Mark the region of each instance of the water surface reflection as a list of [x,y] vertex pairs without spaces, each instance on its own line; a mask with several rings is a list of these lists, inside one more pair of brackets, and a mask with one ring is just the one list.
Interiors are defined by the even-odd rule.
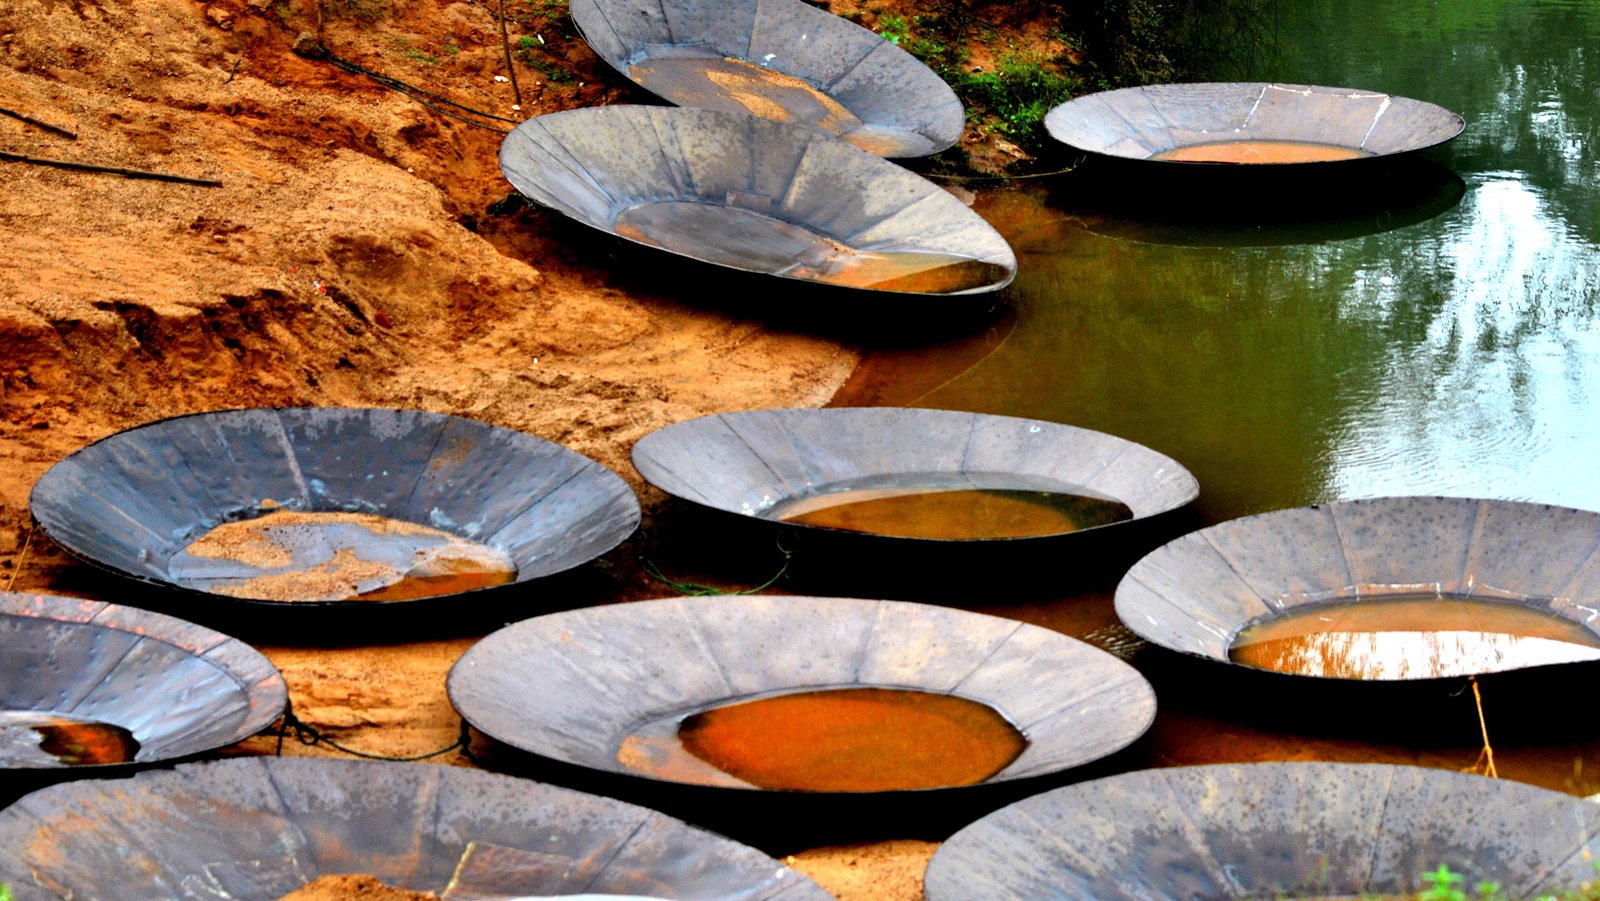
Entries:
[[[1441,104],[1465,116],[1467,132],[1426,159],[1459,175],[1460,192],[1443,203],[1404,179],[1388,183],[1390,202],[1351,211],[1346,193],[1309,186],[1276,196],[1276,220],[1242,193],[1215,205],[1219,233],[1208,239],[1202,208],[1187,189],[1167,188],[1177,219],[1116,201],[1117,181],[1087,181],[1088,166],[1040,188],[990,192],[976,207],[1011,241],[1019,256],[1013,331],[952,366],[944,355],[874,357],[836,400],[954,408],[1053,420],[1124,436],[1181,460],[1200,480],[1199,524],[1311,503],[1384,494],[1442,493],[1525,500],[1600,510],[1600,486],[1591,457],[1600,440],[1600,150],[1600,54],[1600,5],[1561,0],[1510,3],[1313,0],[1279,6],[1279,56],[1250,78],[1378,89]],[[1419,715],[1450,707],[1463,722],[1435,745],[1361,730],[1360,719],[1329,709],[1327,730],[1264,722],[1209,674],[1159,659],[1129,642],[1111,614],[1108,585],[1086,587],[1062,574],[1062,599],[984,605],[985,610],[1045,624],[1129,654],[1157,684],[1163,706],[1143,752],[1151,763],[1318,758],[1471,766],[1479,739],[1470,694],[1429,701]],[[1595,738],[1508,732],[1497,737],[1501,775],[1586,793],[1599,790],[1600,748]],[[1484,684],[1491,730],[1527,700]]]

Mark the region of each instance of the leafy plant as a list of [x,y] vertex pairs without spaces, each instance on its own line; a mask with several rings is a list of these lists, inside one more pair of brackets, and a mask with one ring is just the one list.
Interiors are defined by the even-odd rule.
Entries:
[[523,36],[517,40],[513,56],[524,64],[538,72],[551,84],[562,85],[574,83],[576,79],[572,73],[549,58],[541,43],[533,37]]

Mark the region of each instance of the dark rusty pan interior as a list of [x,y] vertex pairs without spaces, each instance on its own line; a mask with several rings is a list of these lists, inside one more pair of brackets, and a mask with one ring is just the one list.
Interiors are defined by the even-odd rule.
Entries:
[[273,901],[327,874],[368,874],[396,887],[462,899],[596,895],[801,901],[826,901],[830,896],[805,876],[754,850],[641,807],[530,781],[452,766],[292,758],[250,758],[186,765],[121,781],[84,781],[37,791],[0,813],[0,882],[8,883],[19,901],[72,898],[152,898]]
[[1600,806],[1585,799],[1516,782],[1445,770],[1383,765],[1296,762],[1177,767],[1138,771],[1046,792],[992,813],[949,838],[934,856],[924,881],[928,901],[965,901],[969,899],[1177,899],[1418,897],[1427,874],[1447,866],[1472,898],[1481,882],[1496,882],[1508,899],[1561,896],[1595,880],[1594,856],[1600,849]]
[[[49,770],[60,776],[104,775],[117,770],[186,758],[238,742],[267,728],[288,706],[287,688],[277,669],[258,651],[229,636],[166,615],[120,605],[64,597],[0,592],[0,760],[0,766],[15,776],[21,771]],[[49,750],[49,730],[64,723],[68,728],[111,729],[131,737],[125,760],[86,756],[83,748]]]
[[552,113],[520,124],[502,143],[500,162],[505,177],[524,195],[596,229],[689,258],[740,270],[844,288],[909,295],[952,295],[986,293],[1006,286],[1015,274],[1016,259],[1009,245],[987,222],[937,185],[896,165],[815,130],[737,114],[710,110],[641,106],[616,106]]
[[[45,532],[73,555],[122,575],[204,597],[214,606],[246,606],[259,610],[354,608],[365,610],[438,601],[452,594],[404,600],[336,600],[254,596],[243,590],[222,590],[280,570],[292,571],[327,556],[332,543],[307,540],[291,562],[201,557],[189,552],[195,541],[223,523],[251,521],[284,511],[375,516],[428,528],[493,550],[509,562],[507,587],[574,569],[615,547],[632,533],[641,517],[637,499],[622,479],[601,465],[558,444],[472,419],[414,410],[371,408],[261,408],[180,416],[126,430],[77,451],[48,470],[31,491],[32,513]],[[397,554],[396,572],[413,549],[385,546],[377,533],[351,529],[336,554]],[[391,573],[386,568],[375,577],[380,585]],[[482,587],[470,595],[502,590]]]
[[1224,161],[1204,149],[1236,148],[1238,155],[1228,160],[1263,168],[1297,167],[1404,154],[1441,144],[1459,135],[1466,126],[1461,116],[1428,102],[1352,88],[1252,82],[1160,84],[1117,89],[1079,97],[1053,108],[1045,118],[1046,129],[1057,140],[1082,151],[1120,159],[1166,161],[1171,165],[1213,165]]
[[622,74],[678,106],[719,110],[814,127],[882,157],[913,157],[934,154],[955,144],[964,128],[964,109],[948,85],[910,53],[871,31],[798,0],[665,0],[572,0],[570,11],[581,34],[595,51]]

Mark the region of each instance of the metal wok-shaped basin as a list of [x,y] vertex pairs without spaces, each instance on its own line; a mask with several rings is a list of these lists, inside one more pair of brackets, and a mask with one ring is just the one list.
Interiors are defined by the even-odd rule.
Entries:
[[499,159],[504,176],[524,195],[596,229],[689,258],[741,270],[839,287],[906,294],[970,294],[996,290],[1011,282],[1017,264],[1010,246],[988,223],[938,186],[885,160],[816,131],[735,113],[665,107],[613,106],[537,116],[518,126],[503,142]]
[[[1465,676],[1600,659],[1600,635],[1594,628],[1600,603],[1600,513],[1533,503],[1453,497],[1405,496],[1345,501],[1271,512],[1221,523],[1173,540],[1136,562],[1117,587],[1114,606],[1123,624],[1152,643],[1185,654],[1220,661],[1237,660],[1239,637],[1249,627],[1300,623],[1326,629],[1327,641],[1312,645],[1292,644],[1265,669],[1355,681],[1389,682]],[[1500,643],[1484,645],[1479,633],[1510,636]]]
[[1160,84],[1119,89],[1083,96],[1057,106],[1046,115],[1045,126],[1053,138],[1080,150],[1120,159],[1162,161],[1175,165],[1234,164],[1271,167],[1321,164],[1403,154],[1441,144],[1459,135],[1465,126],[1461,116],[1428,102],[1351,88],[1246,82],[1222,83]]
[[1184,899],[1412,897],[1428,886],[1423,877],[1445,865],[1471,897],[1482,882],[1497,882],[1507,898],[1543,897],[1572,890],[1596,878],[1591,855],[1600,851],[1600,806],[1581,798],[1520,783],[1451,771],[1385,765],[1318,763],[1259,763],[1167,768],[1133,772],[1045,792],[992,813],[950,837],[934,856],[924,880],[929,901],[968,899]]
[[11,775],[103,775],[115,770],[181,759],[233,744],[268,727],[287,708],[287,688],[280,674],[264,656],[242,642],[206,628],[165,615],[114,604],[47,595],[0,593],[0,756],[0,765]]
[[[454,536],[507,562],[506,585],[520,584],[580,566],[614,547],[632,533],[641,517],[637,499],[621,479],[598,463],[554,443],[475,420],[421,411],[371,408],[285,408],[235,410],[176,417],[127,430],[83,448],[49,469],[30,495],[33,516],[48,535],[74,555],[127,577],[204,596],[208,600],[270,609],[352,607],[347,598],[287,597],[262,590],[281,578],[338,561],[357,561],[338,573],[357,594],[386,587],[407,575],[410,561]],[[286,512],[375,517],[420,528],[343,523],[287,527],[270,554],[224,554],[198,550],[194,543],[224,523],[268,522]],[[460,595],[448,592],[416,598],[361,600],[361,609],[416,603]]]
[[[472,726],[515,749],[585,768],[667,782],[766,795],[790,793],[760,789],[707,767],[698,772],[657,772],[621,762],[624,740],[643,723],[671,722],[710,708],[747,699],[818,689],[891,688],[962,697],[996,710],[1026,736],[1026,746],[1013,761],[977,787],[1052,774],[1110,755],[1138,738],[1150,726],[1156,708],[1152,688],[1133,668],[1105,652],[1054,631],[998,617],[908,602],[778,596],[669,598],[556,613],[512,624],[476,643],[454,666],[447,681],[450,700]],[[964,791],[935,785],[930,791]]]
[[787,899],[821,901],[831,897],[807,878],[750,848],[634,805],[519,779],[450,766],[284,758],[252,758],[180,766],[174,770],[144,773],[129,781],[85,781],[34,792],[0,814],[0,880],[9,884],[18,900],[69,898],[168,898],[273,901],[326,874],[368,874],[399,888],[437,892],[445,899],[480,899],[588,893],[669,898]]
[[798,0],[737,0],[712,3],[705,0],[574,0],[570,6],[574,22],[589,45],[614,68],[640,85],[679,106],[712,109],[810,126],[882,157],[915,157],[936,153],[955,144],[965,127],[962,105],[949,86],[911,54],[873,32]]
[[[1040,420],[934,409],[870,407],[866,408],[780,409],[717,414],[673,424],[643,437],[632,450],[633,463],[645,479],[670,495],[720,511],[794,523],[801,529],[835,529],[794,518],[811,505],[866,495],[943,491],[1033,491],[1049,497],[1079,497],[1121,504],[1126,519],[1143,519],[1182,507],[1198,495],[1197,481],[1179,462],[1143,446],[1108,434]],[[977,522],[968,538],[957,528],[946,537],[922,537],[909,529],[869,537],[949,546],[951,542],[1027,541],[1028,537],[986,538]],[[1057,521],[1055,535],[1115,528],[1113,523],[1076,528],[1070,515]]]

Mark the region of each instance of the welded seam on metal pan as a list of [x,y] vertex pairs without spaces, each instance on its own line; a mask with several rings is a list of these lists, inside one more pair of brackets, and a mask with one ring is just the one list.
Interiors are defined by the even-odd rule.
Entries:
[[[571,177],[587,184],[594,192],[608,201],[608,207],[616,207],[618,199],[583,163],[575,158],[560,136],[550,130],[545,123],[527,126],[536,120],[531,119],[517,128],[530,127],[529,131],[524,132],[527,141],[540,155],[545,164],[557,166],[568,173]],[[547,191],[554,199],[572,212],[568,214],[582,221],[590,221],[588,216],[579,214],[576,208],[566,203],[565,199],[551,191]],[[560,152],[559,156],[552,153],[539,143],[536,133],[550,140]],[[608,220],[604,227],[609,228],[616,213],[608,210]]]
[[651,130],[656,136],[657,145],[656,152],[660,155],[674,179],[673,196],[675,200],[685,196],[696,198],[703,196],[695,175],[694,168],[688,164],[676,123],[683,119],[647,111],[643,115]]
[[[1060,856],[1065,863],[1074,868],[1074,874],[1084,881],[1096,882],[1107,875],[1094,867],[1095,861],[1091,858],[1086,858],[1079,849],[1063,840],[1054,829],[1047,828],[1044,822],[1033,814],[1028,803],[1043,796],[1036,796],[1002,809],[1034,828],[1029,833],[1014,827],[1002,830],[998,824],[990,824],[988,831],[999,832],[1002,838],[1022,839],[1029,849],[1047,850],[1040,846],[1038,839],[1045,839],[1062,852]],[[1135,898],[1139,897],[1121,890],[1121,878],[1117,878],[1117,888],[1124,898]],[[1081,784],[1071,787],[1070,794],[1078,795],[1086,793]]]
[[1597,529],[1594,543],[1586,554],[1580,559],[1555,597],[1569,601],[1571,606],[1590,612],[1590,620],[1600,613],[1600,608],[1586,606],[1577,602],[1576,593],[1576,586],[1581,574],[1587,569],[1590,562],[1594,560],[1600,552],[1600,529]]
[[[1267,611],[1283,612],[1284,606],[1281,598],[1274,600],[1263,597],[1253,581],[1249,579],[1229,554],[1223,551],[1214,538],[1215,532],[1207,528],[1195,533],[1228,568],[1230,573],[1260,602]],[[1229,636],[1230,642],[1233,636]]]
[[[801,152],[796,155],[796,162],[783,196],[774,208],[775,213],[783,212],[783,215],[777,217],[784,221],[795,222],[788,213],[798,190],[799,176],[820,139],[820,135],[807,136],[805,145]],[[833,137],[827,140],[838,140]]]
[[1096,468],[1087,474],[1080,484],[1086,487],[1090,487],[1094,481],[1129,454],[1133,452],[1136,445],[1132,442],[1112,436],[1108,436],[1115,440],[1116,453],[1107,458]]
[[[294,834],[298,841],[287,846],[290,853],[282,856],[294,858],[297,865],[305,863],[320,876],[321,870],[317,863],[317,848],[310,835],[301,825],[296,814],[274,772],[275,767],[270,765],[268,761],[300,758],[278,758],[256,757],[260,772],[278,803],[277,810],[271,811],[282,824],[294,830]],[[281,833],[274,842],[274,849],[285,849],[285,844]],[[299,856],[302,852],[310,855],[310,860],[302,861]],[[329,766],[344,766],[340,763]]]
[[653,818],[668,819],[665,815],[655,811],[640,807],[635,807],[642,815],[625,837],[612,848],[603,863],[598,863],[593,875],[584,885],[579,894],[587,893],[606,872],[633,840]]
[[[958,464],[958,473],[964,476],[968,476],[970,471],[968,466],[971,454],[973,442],[976,436],[979,419],[979,414],[969,412],[967,426],[967,435],[963,446],[961,458]],[[966,481],[971,485],[971,478]]]
[[[404,501],[397,509],[401,510],[411,510],[424,482],[424,477],[432,468],[433,462],[437,457],[446,433],[456,426],[465,424],[459,419],[452,417],[446,419],[441,427],[437,430],[435,439],[426,459],[419,469],[416,480]],[[478,437],[476,434],[473,438],[473,449],[476,449]],[[484,434],[494,427],[484,424]]]
[[704,658],[710,662],[722,683],[724,696],[731,697],[734,693],[733,682],[721,659],[712,650],[708,641],[707,626],[690,608],[702,606],[704,602],[696,602],[681,597],[669,602],[688,626],[689,636]]
[[657,4],[657,8],[661,15],[662,19],[662,23],[666,30],[669,44],[675,44],[679,43],[677,36],[673,33],[672,19],[667,13],[665,0],[658,0]]
[[[534,497],[506,518],[504,522],[498,528],[483,539],[484,543],[492,542],[497,536],[527,512],[566,485],[583,474],[587,467],[580,463],[565,478],[542,493]],[[594,467],[600,465],[589,461]]]
[[1545,884],[1558,871],[1580,860],[1588,864],[1590,853],[1588,846],[1594,839],[1597,833],[1588,827],[1582,812],[1587,809],[1593,809],[1594,802],[1584,798],[1573,797],[1569,799],[1568,810],[1575,815],[1580,836],[1577,847],[1569,854],[1551,865],[1529,881],[1514,897],[1531,897],[1533,890]]
[[870,629],[866,630],[867,638],[858,650],[858,654],[852,676],[854,685],[863,685],[862,674],[866,664],[868,650],[873,646],[872,638],[882,630],[888,604],[880,603],[875,607],[872,625]]
[[1234,897],[1245,897],[1238,884],[1227,871],[1227,867],[1218,859],[1212,849],[1204,845],[1205,830],[1190,808],[1190,799],[1186,791],[1180,791],[1178,786],[1173,782],[1173,771],[1167,767],[1156,771],[1160,780],[1164,783],[1175,802],[1173,806],[1189,828],[1195,841],[1191,844],[1191,850],[1204,855],[1203,859],[1210,868],[1212,876],[1219,884],[1236,890]]
[[[1174,623],[1193,624],[1206,635],[1218,638],[1224,644],[1224,653],[1237,632],[1214,627],[1198,618],[1193,610],[1160,592],[1138,572],[1137,566],[1126,575],[1125,579],[1143,588],[1149,598],[1154,598],[1176,617],[1172,620],[1154,617],[1148,608],[1148,602],[1131,603],[1128,615],[1140,614],[1149,622],[1136,624],[1123,619],[1129,629],[1147,641],[1166,647],[1172,647],[1164,641],[1150,636],[1144,630],[1156,627],[1182,639],[1195,640],[1195,634]],[[1198,648],[1173,648],[1181,652],[1210,659],[1226,660],[1226,655],[1221,657],[1205,652],[1205,641],[1200,638]],[[1118,615],[1121,620],[1123,611],[1118,609]],[[1185,536],[1176,541],[1182,541],[1190,536]],[[1158,549],[1151,554],[1160,553],[1162,549]]]
[[[136,637],[113,662],[105,668],[99,680],[77,695],[75,699],[65,708],[65,712],[72,712],[99,688],[108,683],[125,660],[146,641],[151,639],[146,636],[93,622],[95,627]],[[59,620],[52,620],[56,622],[64,622]]]
[[1340,512],[1342,505],[1338,502],[1332,502],[1323,506],[1334,528],[1335,536],[1339,542],[1339,553],[1340,559],[1345,568],[1344,579],[1344,585],[1351,588],[1355,588],[1355,580],[1353,563],[1350,557],[1349,543],[1346,538],[1346,529]]
[[[1081,707],[1089,702],[1128,686],[1148,685],[1148,681],[1129,665],[1106,652],[1089,646],[1096,653],[1105,653],[1107,657],[1116,662],[1117,666],[1107,666],[1105,677],[1086,693],[1072,697],[1066,704],[1034,718],[1027,723],[1018,725],[1024,732],[1046,721],[1059,716],[1070,710]],[[1147,730],[1153,721],[1154,709],[1152,704],[1149,718],[1142,729],[1135,736]],[[1113,681],[1106,681],[1113,673],[1120,677]],[[1102,663],[1106,662],[1092,657],[1092,662]]]
[[[209,502],[209,509],[218,510],[221,506],[219,500],[210,492],[207,480],[201,477],[190,460],[187,452],[180,451],[179,458],[191,478],[190,484],[198,485]],[[181,418],[186,419],[203,420],[214,434],[218,443],[228,454],[229,459],[232,459],[231,447],[216,427],[214,418],[202,413],[198,413]]]
[[1268,90],[1272,89],[1276,85],[1268,83],[1262,86],[1255,101],[1241,123],[1239,127],[1242,131],[1248,129],[1251,121],[1257,110],[1264,99]]
[[1460,574],[1457,580],[1457,586],[1465,587],[1467,596],[1473,596],[1479,586],[1475,574],[1477,553],[1481,545],[1482,535],[1488,516],[1489,500],[1479,499],[1474,506],[1474,521],[1462,554]]
[[[767,460],[734,425],[730,418],[745,418],[737,414],[716,414],[718,419],[750,452],[774,479],[779,490],[786,487],[786,480],[772,466]],[[793,432],[780,418],[770,417],[779,427],[780,432],[796,452],[797,457],[801,456],[799,447],[794,443]]]
[[1027,624],[1018,621],[1014,623],[1010,629],[1000,636],[981,658],[975,662],[965,675],[961,676],[947,692],[954,695],[981,670],[989,664],[994,658]]
[[[428,775],[428,786],[432,795],[430,808],[427,817],[423,818],[419,809],[418,821],[429,829],[429,833],[418,837],[424,844],[429,837],[438,836],[443,814],[443,801],[445,794],[445,771],[443,767],[427,767],[431,771]],[[428,869],[427,878],[431,884],[447,884],[461,862],[459,853],[455,861],[435,861],[436,855],[430,855],[428,862],[436,866],[442,864],[443,873],[435,873],[432,865]]]
[[883,47],[893,44],[879,35],[879,43],[871,45],[867,51],[827,84],[821,87],[823,93],[833,100],[838,100],[833,92],[837,85],[850,76],[869,58]]
[[1385,782],[1380,810],[1369,826],[1369,855],[1361,881],[1363,885],[1371,883],[1377,861],[1384,829],[1393,796],[1398,769],[1393,766],[1385,766],[1383,772]]
[[277,427],[275,436],[279,439],[285,458],[289,465],[292,479],[298,488],[302,498],[307,502],[311,500],[309,488],[306,483],[299,461],[292,442],[289,438],[283,419],[284,412],[282,407],[270,410],[270,420]]
[[[1379,121],[1390,108],[1392,101],[1392,97],[1383,94],[1367,95],[1368,96],[1383,96],[1383,101],[1357,147],[1363,149],[1375,130]],[[1363,95],[1352,95],[1352,99],[1358,98]]]

